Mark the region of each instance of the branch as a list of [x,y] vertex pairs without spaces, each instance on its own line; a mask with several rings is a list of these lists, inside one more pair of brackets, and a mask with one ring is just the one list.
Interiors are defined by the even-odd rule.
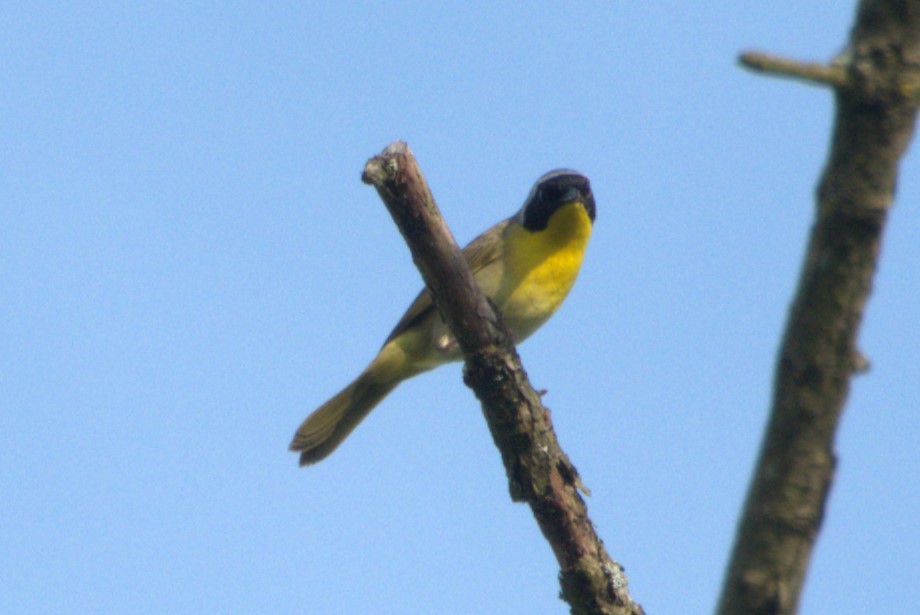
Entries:
[[[741,519],[718,610],[719,614],[795,613],[811,553],[822,522],[835,467],[834,438],[853,374],[868,365],[856,348],[857,335],[877,265],[887,215],[893,200],[899,163],[913,135],[917,111],[918,61],[920,57],[920,6],[917,2],[862,0],[858,10],[843,80],[826,78],[836,89],[836,116],[830,154],[817,191],[817,218],[812,228],[798,288],[790,310],[776,368],[771,415]],[[796,77],[824,75],[820,70],[796,71]],[[772,72],[794,73],[776,68],[790,65],[771,63]]]
[[814,63],[803,63],[793,60],[759,52],[750,51],[741,54],[738,61],[744,66],[755,71],[778,76],[790,77],[820,85],[828,85],[840,87],[846,85],[846,70],[840,65],[826,65]]
[[436,205],[412,153],[404,142],[395,142],[367,163],[361,180],[374,186],[397,224],[428,287],[465,355],[465,382],[475,391],[505,466],[513,501],[526,501],[559,561],[562,596],[570,605],[573,614],[640,614],[642,608],[630,598],[623,568],[609,557],[587,514],[587,507],[577,491],[581,485],[577,471],[559,446],[547,414],[526,376],[509,334],[489,300],[481,293]]

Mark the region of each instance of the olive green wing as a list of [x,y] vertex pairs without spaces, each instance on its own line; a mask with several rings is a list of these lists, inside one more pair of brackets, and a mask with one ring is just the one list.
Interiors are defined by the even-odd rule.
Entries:
[[[511,219],[508,219],[497,224],[476,238],[463,249],[462,253],[471,271],[474,276],[488,265],[500,259],[502,254],[502,236]],[[384,342],[384,346],[405,331],[428,316],[436,307],[433,302],[429,291],[426,287],[418,295]]]

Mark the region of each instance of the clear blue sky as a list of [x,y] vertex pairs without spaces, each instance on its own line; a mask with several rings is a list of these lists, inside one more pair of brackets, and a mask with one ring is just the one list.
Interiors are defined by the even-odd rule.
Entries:
[[[0,597],[3,613],[561,613],[555,562],[526,507],[510,503],[502,465],[458,364],[401,385],[328,461],[302,470],[286,445],[301,419],[364,368],[421,284],[404,245],[373,190],[358,181],[365,160],[398,137],[412,146],[460,243],[518,209],[535,178],[552,167],[571,166],[592,177],[599,215],[582,275],[565,307],[520,350],[535,387],[545,388],[560,440],[592,490],[589,509],[612,555],[626,566],[634,596],[653,614],[707,613],[713,608],[767,410],[775,351],[798,273],[832,115],[832,96],[824,90],[750,75],[735,65],[737,52],[757,47],[805,59],[830,59],[846,40],[855,3],[823,2],[469,3],[446,10],[431,3],[129,3],[107,8],[79,3],[6,2],[0,9],[0,432]],[[855,381],[838,439],[839,469],[804,596],[803,613],[915,613],[920,552],[920,360],[920,224],[920,169],[913,154],[907,158],[861,340],[873,370]]]

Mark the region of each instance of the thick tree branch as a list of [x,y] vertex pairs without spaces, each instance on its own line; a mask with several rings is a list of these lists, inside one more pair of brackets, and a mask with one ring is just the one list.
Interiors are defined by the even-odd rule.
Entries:
[[508,332],[488,300],[481,293],[439,211],[411,151],[405,143],[395,142],[367,163],[362,180],[375,186],[408,244],[414,260],[445,319],[458,341],[465,357],[465,382],[475,391],[506,468],[513,500],[527,502],[559,562],[562,596],[570,605],[573,614],[639,614],[642,608],[631,600],[622,567],[611,559],[589,520],[585,503],[578,492],[580,481],[576,470],[560,448],[546,412],[526,376]]
[[817,191],[817,217],[812,229],[799,284],[790,311],[777,363],[771,414],[736,539],[718,610],[722,614],[795,613],[812,549],[822,521],[835,467],[834,438],[853,372],[866,365],[856,349],[857,334],[878,261],[884,227],[894,194],[899,163],[913,134],[916,117],[920,62],[920,2],[892,0],[865,0],[860,3],[844,65],[826,68],[835,78],[819,79],[835,85],[836,115],[830,154]]

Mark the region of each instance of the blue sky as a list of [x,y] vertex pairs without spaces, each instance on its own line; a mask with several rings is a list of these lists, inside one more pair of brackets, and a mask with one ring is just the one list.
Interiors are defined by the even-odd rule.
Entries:
[[[814,187],[826,155],[833,100],[827,91],[750,75],[734,63],[739,50],[761,48],[805,59],[830,59],[850,31],[854,2],[654,3],[469,3],[450,9],[430,3],[52,3],[6,2],[0,10],[0,209],[0,430],[0,592],[6,613],[561,613],[555,562],[526,507],[510,503],[500,459],[458,365],[443,368],[399,387],[331,458],[304,470],[286,447],[299,421],[364,368],[421,285],[408,252],[373,190],[358,181],[365,160],[397,137],[410,142],[456,238],[463,243],[517,209],[537,176],[565,165],[591,176],[599,207],[595,231],[579,282],[559,314],[520,349],[534,386],[545,389],[559,438],[591,489],[590,512],[612,555],[626,567],[633,593],[651,614],[712,611],[769,403],[773,361],[812,216]],[[854,383],[837,444],[839,470],[804,595],[803,613],[914,612],[920,554],[920,460],[916,448],[920,431],[920,272],[920,170],[914,153],[907,157],[860,343],[873,368]]]

